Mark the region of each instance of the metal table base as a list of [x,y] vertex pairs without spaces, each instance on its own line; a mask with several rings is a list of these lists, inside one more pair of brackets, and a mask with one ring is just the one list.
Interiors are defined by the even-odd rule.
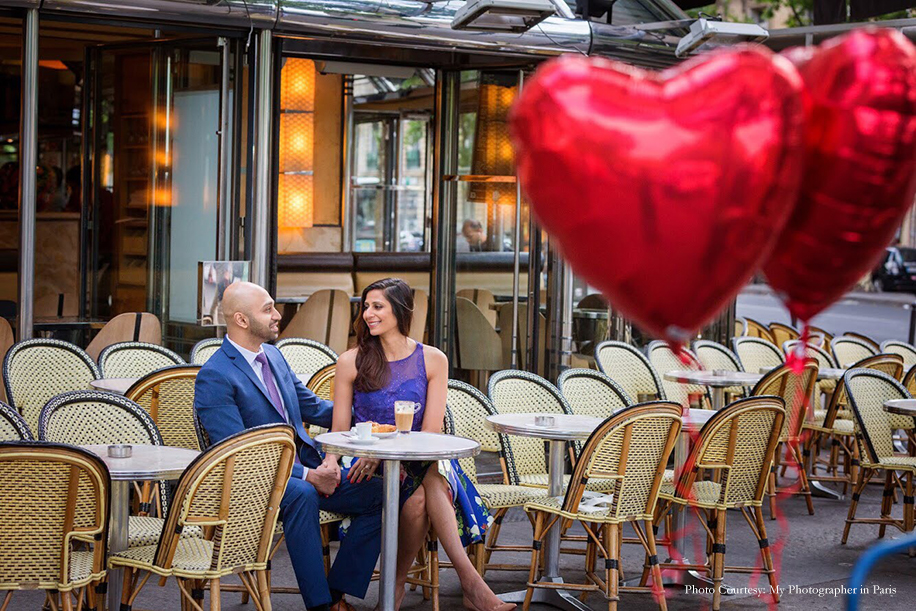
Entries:
[[379,597],[379,606],[381,611],[395,611],[395,591],[399,521],[399,508],[400,460],[384,460],[383,465],[384,488],[383,492],[382,533],[380,564]]

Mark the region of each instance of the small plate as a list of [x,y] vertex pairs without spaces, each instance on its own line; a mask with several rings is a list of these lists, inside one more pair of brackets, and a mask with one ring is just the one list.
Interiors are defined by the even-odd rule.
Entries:
[[357,437],[353,436],[348,438],[348,442],[353,444],[360,445],[371,445],[378,442],[380,440],[374,436],[368,439],[361,439]]
[[384,439],[393,437],[398,435],[398,430],[388,432],[383,432],[373,433],[372,435],[380,439]]

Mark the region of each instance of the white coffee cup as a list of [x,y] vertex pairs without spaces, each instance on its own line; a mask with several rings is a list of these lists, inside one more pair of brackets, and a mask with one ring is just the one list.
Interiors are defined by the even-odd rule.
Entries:
[[355,425],[356,433],[357,437],[361,440],[369,440],[372,436],[372,422],[362,422]]

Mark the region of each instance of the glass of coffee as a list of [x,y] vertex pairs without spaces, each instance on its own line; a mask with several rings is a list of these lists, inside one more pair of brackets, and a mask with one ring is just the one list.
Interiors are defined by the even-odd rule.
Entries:
[[404,434],[410,433],[412,427],[414,415],[419,407],[419,403],[408,401],[396,401],[394,404],[395,420],[395,424],[398,432]]

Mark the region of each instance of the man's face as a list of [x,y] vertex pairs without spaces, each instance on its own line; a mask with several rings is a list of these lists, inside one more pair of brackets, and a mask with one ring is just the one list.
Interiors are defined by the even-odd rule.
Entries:
[[279,334],[279,323],[281,319],[281,315],[274,306],[274,302],[265,291],[263,299],[253,308],[248,316],[249,328],[249,332],[263,342],[276,340]]

